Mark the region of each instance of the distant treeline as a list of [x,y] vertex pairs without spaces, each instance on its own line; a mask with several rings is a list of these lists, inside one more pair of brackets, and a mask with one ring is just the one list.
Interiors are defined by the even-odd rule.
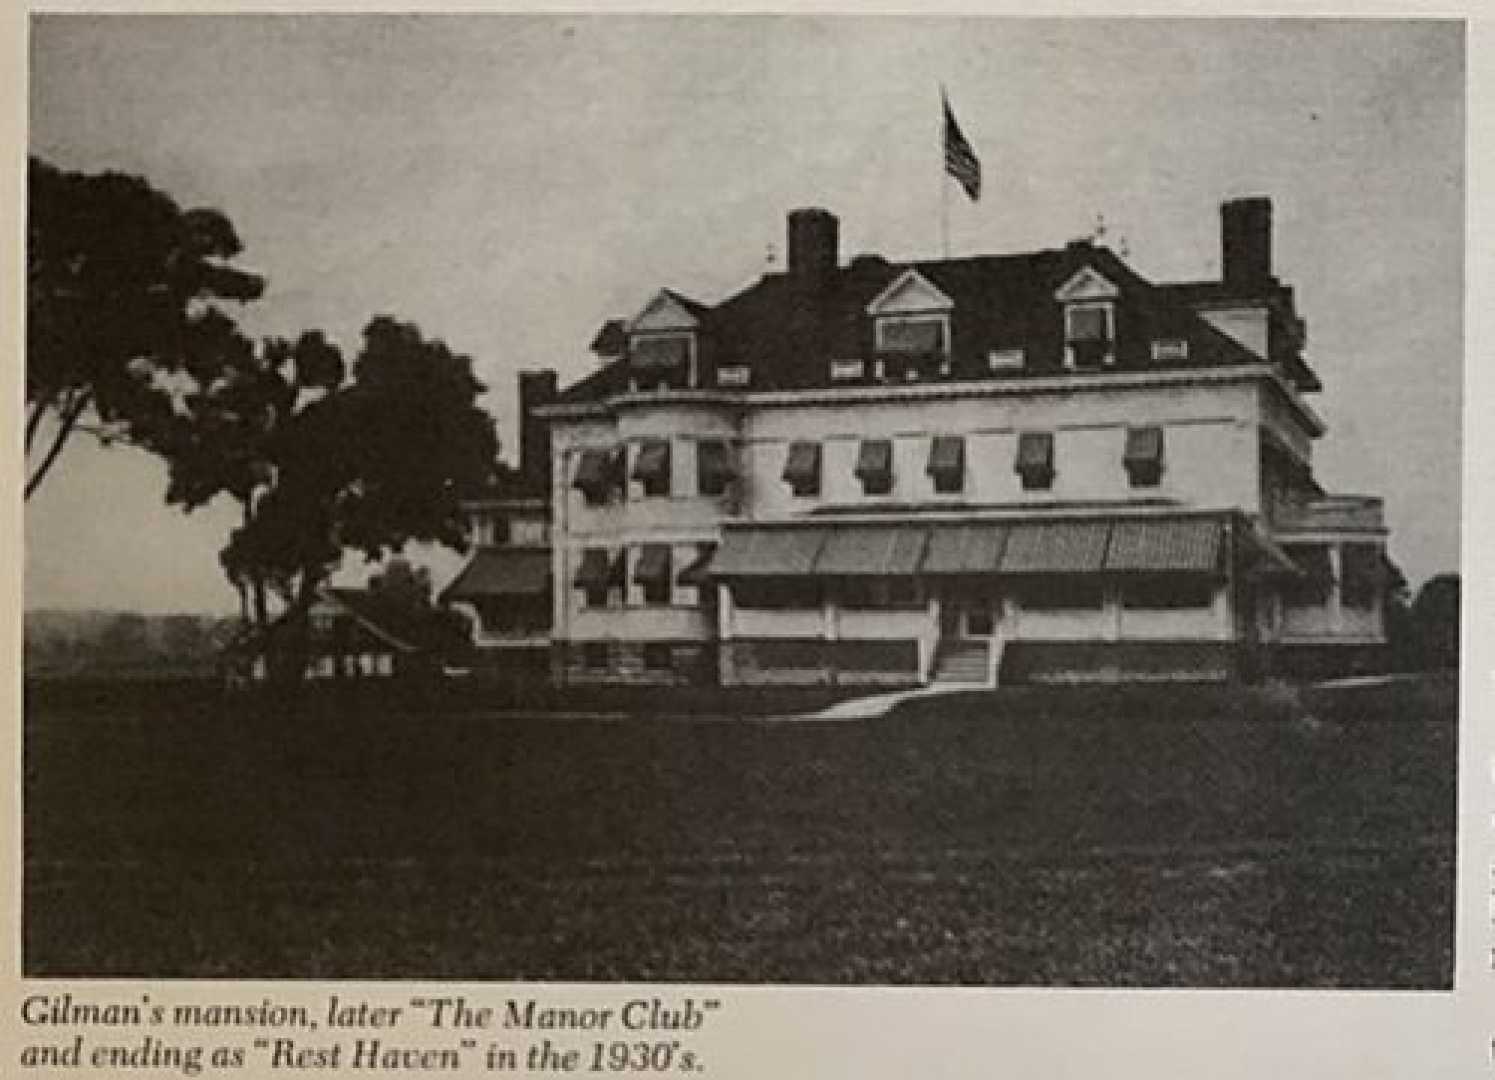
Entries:
[[70,612],[40,611],[25,613],[24,661],[27,678],[105,675],[213,674],[221,651],[240,626],[237,617],[184,614],[158,615],[95,611]]

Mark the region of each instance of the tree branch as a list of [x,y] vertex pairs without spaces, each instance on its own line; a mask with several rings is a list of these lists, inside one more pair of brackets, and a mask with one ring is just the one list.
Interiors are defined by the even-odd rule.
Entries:
[[58,431],[46,455],[38,467],[28,479],[25,488],[25,498],[28,499],[37,489],[60,455],[62,450],[83,412],[92,401],[92,390],[81,392],[71,401],[67,411],[62,416]]
[[32,405],[25,431],[25,451],[29,453],[33,442],[47,411],[47,407],[50,402],[50,398],[39,397]]

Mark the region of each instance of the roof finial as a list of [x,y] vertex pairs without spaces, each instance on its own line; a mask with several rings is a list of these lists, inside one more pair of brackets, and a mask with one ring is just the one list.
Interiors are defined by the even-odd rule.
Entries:
[[1102,213],[1097,212],[1095,216],[1095,222],[1088,239],[1093,244],[1101,242],[1107,234],[1108,228]]

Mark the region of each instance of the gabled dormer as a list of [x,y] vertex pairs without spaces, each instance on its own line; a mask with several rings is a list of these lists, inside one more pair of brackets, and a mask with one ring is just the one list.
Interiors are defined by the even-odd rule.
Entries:
[[951,317],[955,305],[952,299],[915,268],[905,270],[867,305],[866,312],[873,321],[874,351],[881,362],[897,364],[908,377],[917,377],[921,370],[932,367],[936,371],[948,374],[951,351]]
[[667,289],[661,289],[626,326],[630,386],[638,390],[699,386],[701,306]]
[[1066,367],[1082,369],[1114,365],[1116,358],[1116,306],[1120,294],[1117,286],[1092,266],[1086,265],[1074,273],[1054,294],[1056,301],[1061,305],[1064,323],[1064,363]]

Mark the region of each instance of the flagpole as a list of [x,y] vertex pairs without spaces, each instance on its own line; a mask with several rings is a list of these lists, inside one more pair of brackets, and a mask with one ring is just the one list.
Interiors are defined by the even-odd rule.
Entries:
[[945,144],[947,136],[945,114],[947,98],[944,86],[940,82],[939,87],[941,105],[940,114],[939,154],[940,212],[941,259],[949,260],[949,242],[948,201],[949,187],[945,154]]

